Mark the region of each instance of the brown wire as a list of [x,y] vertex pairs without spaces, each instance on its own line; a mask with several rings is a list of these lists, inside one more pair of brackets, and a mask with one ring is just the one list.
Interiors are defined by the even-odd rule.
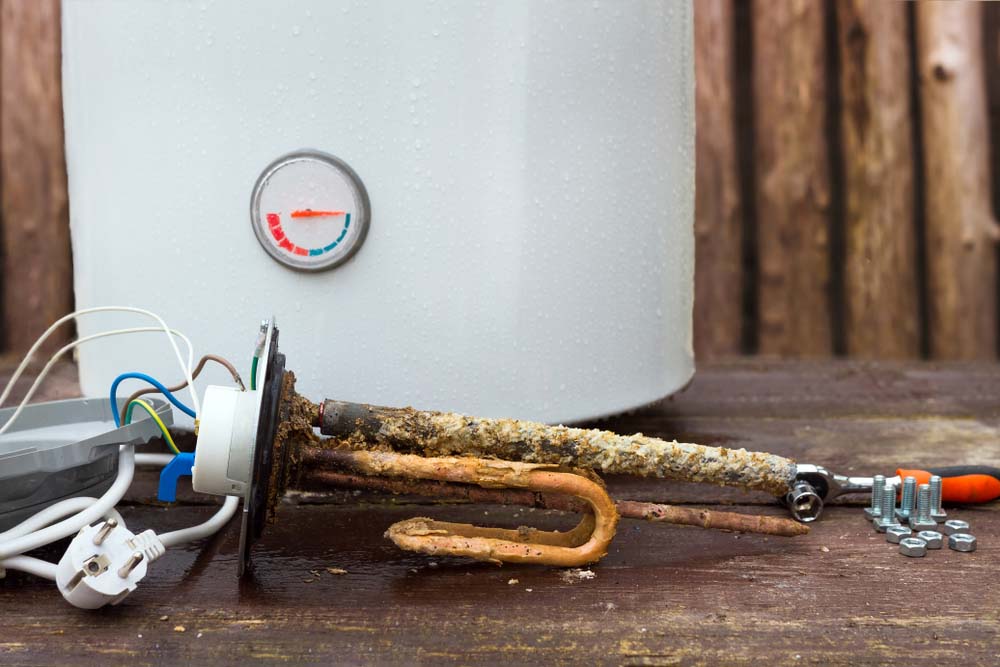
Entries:
[[[239,373],[233,364],[227,360],[217,355],[210,354],[206,354],[199,361],[192,373],[192,379],[197,378],[208,361],[213,361],[223,366],[229,371],[232,376],[234,381],[239,387],[241,391],[245,391],[245,386]],[[124,425],[128,405],[134,400],[146,394],[161,393],[154,387],[150,387],[141,389],[132,394],[125,402],[121,410],[120,419]],[[188,382],[185,380],[180,383],[167,389],[172,393],[179,391],[187,387]]]

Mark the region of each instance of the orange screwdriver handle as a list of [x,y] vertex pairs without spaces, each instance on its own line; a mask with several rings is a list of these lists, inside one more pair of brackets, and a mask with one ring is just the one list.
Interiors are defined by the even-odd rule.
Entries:
[[942,476],[942,501],[966,504],[986,503],[1000,498],[1000,469],[986,466],[952,466],[920,470],[897,469],[896,473],[902,479],[908,476],[916,478],[918,484],[928,484],[932,475]]

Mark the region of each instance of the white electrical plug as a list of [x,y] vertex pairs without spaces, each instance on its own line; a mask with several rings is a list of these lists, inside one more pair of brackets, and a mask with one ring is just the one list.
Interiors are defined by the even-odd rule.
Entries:
[[64,598],[77,607],[88,609],[96,609],[109,604],[115,605],[136,589],[137,585],[146,575],[148,564],[160,557],[166,549],[153,530],[147,530],[137,536],[127,529],[123,523],[112,518],[103,522],[82,528],[74,538],[57,566],[56,583]]

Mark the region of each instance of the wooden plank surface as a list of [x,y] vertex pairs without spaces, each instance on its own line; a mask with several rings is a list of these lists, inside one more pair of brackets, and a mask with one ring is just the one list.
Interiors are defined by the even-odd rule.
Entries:
[[996,226],[991,210],[988,129],[982,29],[982,4],[933,1],[915,5],[922,131],[924,148],[928,306],[930,350],[934,358],[995,358],[997,353]]
[[827,120],[824,4],[810,0],[790,0],[786,2],[759,2],[752,4],[754,108],[754,146],[758,264],[758,335],[760,352],[771,355],[816,357],[832,355],[832,334],[830,284],[830,201],[829,153],[825,136]]
[[[415,499],[385,500],[375,494],[292,495],[257,547],[252,578],[236,581],[237,530],[234,525],[204,548],[198,545],[171,550],[153,566],[141,588],[118,607],[90,613],[68,607],[49,583],[15,573],[0,583],[0,610],[5,620],[0,640],[2,664],[332,664],[616,664],[639,665],[794,664],[873,664],[906,658],[908,664],[994,664],[1000,657],[1000,586],[995,575],[1000,556],[1000,514],[996,505],[950,510],[971,522],[981,543],[977,553],[935,552],[920,560],[905,559],[868,526],[856,503],[832,505],[810,535],[792,540],[623,521],[608,557],[592,568],[594,579],[574,579],[558,569],[453,562],[400,552],[381,535],[389,523],[415,515],[508,525],[567,526],[570,519],[555,513],[488,506],[426,504]],[[613,429],[770,450],[845,471],[887,472],[900,463],[1000,463],[1000,365],[957,364],[780,363],[738,362],[701,368],[689,389],[675,398],[631,415],[600,423]],[[769,499],[707,487],[616,479],[609,484],[615,496],[720,505],[739,511],[782,513]],[[167,509],[149,501],[154,477],[142,474],[122,512],[131,526],[169,530],[202,520],[213,510],[203,500]]]
[[[2,287],[2,332],[5,351],[23,352],[52,321],[72,310],[73,295],[62,113],[61,77],[60,8],[59,0],[0,0],[0,209],[0,228],[3,252]],[[55,349],[70,338],[70,326],[54,335],[45,349]]]
[[845,223],[844,311],[846,352],[849,356],[873,358],[916,358],[920,356],[920,328],[918,264],[914,210],[911,86],[907,7],[904,3],[883,3],[854,0],[836,3],[840,72],[842,149],[844,165]]
[[737,159],[737,143],[734,110],[734,0],[705,0],[695,4],[696,127],[696,195],[695,228],[696,242],[694,324],[695,355],[700,360],[736,355],[740,352],[743,316],[742,217]]

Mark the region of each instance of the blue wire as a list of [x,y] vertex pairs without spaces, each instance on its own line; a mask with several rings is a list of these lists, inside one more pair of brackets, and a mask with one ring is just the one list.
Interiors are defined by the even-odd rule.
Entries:
[[120,383],[127,379],[135,379],[142,380],[152,385],[170,401],[173,405],[186,414],[196,419],[196,413],[190,408],[182,403],[161,383],[152,377],[144,373],[136,372],[130,372],[119,375],[112,384],[110,390],[110,396],[111,410],[114,416],[114,420],[117,428],[121,426],[119,412],[117,402],[117,389]]

